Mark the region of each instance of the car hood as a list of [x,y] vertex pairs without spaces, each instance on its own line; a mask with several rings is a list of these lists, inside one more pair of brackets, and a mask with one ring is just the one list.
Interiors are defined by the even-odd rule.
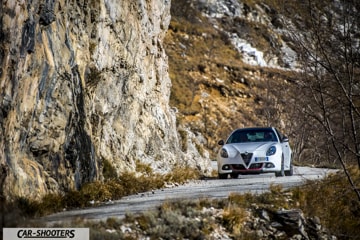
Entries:
[[251,142],[249,143],[239,143],[227,144],[224,146],[231,148],[233,149],[231,150],[236,150],[241,153],[247,152],[251,153],[257,151],[267,151],[270,146],[275,145],[276,145],[276,142]]

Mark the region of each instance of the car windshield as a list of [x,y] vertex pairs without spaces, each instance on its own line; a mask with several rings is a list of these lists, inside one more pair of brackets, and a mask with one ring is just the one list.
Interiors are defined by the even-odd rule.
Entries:
[[236,143],[255,142],[266,142],[277,141],[277,139],[275,133],[270,129],[241,129],[236,131],[228,138],[227,143]]

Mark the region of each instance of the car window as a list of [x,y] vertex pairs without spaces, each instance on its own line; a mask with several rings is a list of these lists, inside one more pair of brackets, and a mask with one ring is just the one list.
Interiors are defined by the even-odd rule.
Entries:
[[228,143],[241,143],[248,142],[249,140],[246,132],[242,131],[237,131],[233,133],[229,138],[227,142]]
[[262,142],[277,141],[277,139],[275,133],[270,129],[253,129],[249,130],[239,130],[234,132],[228,139],[227,143],[236,143],[255,142]]

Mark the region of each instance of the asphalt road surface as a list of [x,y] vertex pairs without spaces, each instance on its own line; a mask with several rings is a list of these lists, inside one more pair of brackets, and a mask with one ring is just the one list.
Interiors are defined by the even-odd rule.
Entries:
[[228,179],[224,180],[216,179],[199,180],[182,185],[143,193],[126,197],[120,200],[108,202],[100,206],[89,208],[76,210],[66,211],[47,216],[41,219],[48,223],[70,221],[79,218],[87,220],[105,220],[110,217],[117,218],[123,218],[126,213],[136,213],[152,209],[164,202],[168,201],[189,199],[210,198],[227,198],[230,193],[262,193],[268,190],[271,184],[280,185],[284,188],[291,188],[302,184],[307,180],[311,180],[320,179],[336,170],[305,167],[294,167],[294,175],[286,177],[276,177],[272,174],[246,175],[240,175],[238,179]]

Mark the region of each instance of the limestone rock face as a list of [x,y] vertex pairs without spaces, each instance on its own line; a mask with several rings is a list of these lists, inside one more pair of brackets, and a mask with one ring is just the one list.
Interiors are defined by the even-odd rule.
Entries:
[[163,46],[163,39],[170,21],[170,0],[140,0],[136,1],[94,0],[32,0],[3,0],[0,6],[0,103],[0,162],[10,167],[4,190],[7,196],[16,196],[39,197],[45,193],[79,189],[84,182],[102,179],[102,163],[108,160],[119,172],[134,169],[134,161],[139,160],[150,165],[157,171],[169,171],[172,165],[182,161],[190,161],[180,149],[176,128],[175,114],[168,105],[171,83],[168,74],[167,58]]

